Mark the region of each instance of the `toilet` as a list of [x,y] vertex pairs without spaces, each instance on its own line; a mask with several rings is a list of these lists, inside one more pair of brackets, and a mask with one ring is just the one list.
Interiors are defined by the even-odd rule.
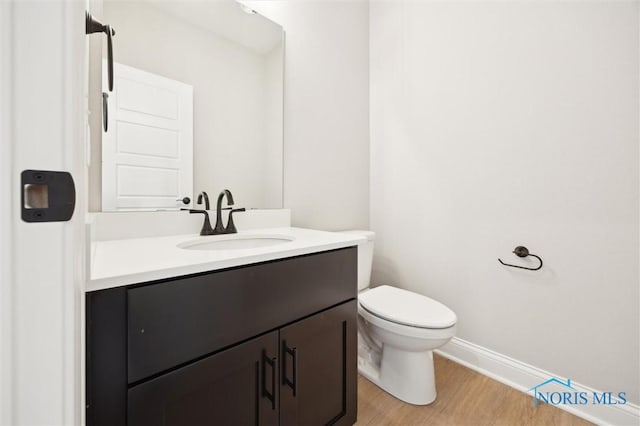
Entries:
[[388,285],[369,288],[375,233],[370,231],[344,231],[367,238],[358,247],[358,370],[360,374],[396,398],[415,405],[426,405],[432,403],[436,397],[433,351],[446,343],[455,335],[457,318],[454,312],[441,303],[422,295]]

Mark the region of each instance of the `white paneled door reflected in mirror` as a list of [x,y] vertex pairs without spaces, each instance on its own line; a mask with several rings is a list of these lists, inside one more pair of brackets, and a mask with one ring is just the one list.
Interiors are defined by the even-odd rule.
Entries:
[[229,187],[240,205],[252,208],[282,208],[282,199],[284,34],[282,27],[232,0],[214,2],[90,0],[91,15],[113,27],[114,90],[107,90],[106,49],[101,39],[89,40],[89,98],[91,145],[89,203],[89,211],[171,210],[192,207],[200,190],[214,194]]

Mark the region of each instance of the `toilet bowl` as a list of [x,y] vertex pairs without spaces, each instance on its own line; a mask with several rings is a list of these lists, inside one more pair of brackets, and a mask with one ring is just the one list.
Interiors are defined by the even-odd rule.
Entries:
[[426,405],[432,403],[436,397],[434,368],[432,351],[448,342],[455,334],[457,318],[454,312],[441,303],[422,295],[402,289],[387,285],[369,288],[375,234],[370,231],[346,231],[366,237],[366,241],[358,246],[358,369],[360,374],[396,398],[415,405]]

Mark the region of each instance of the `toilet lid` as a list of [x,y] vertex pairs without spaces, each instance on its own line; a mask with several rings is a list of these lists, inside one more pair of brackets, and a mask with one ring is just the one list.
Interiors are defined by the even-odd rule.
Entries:
[[358,297],[359,302],[364,309],[381,318],[400,324],[424,328],[447,328],[455,325],[457,318],[454,312],[441,303],[422,295],[394,287],[383,285],[361,293]]

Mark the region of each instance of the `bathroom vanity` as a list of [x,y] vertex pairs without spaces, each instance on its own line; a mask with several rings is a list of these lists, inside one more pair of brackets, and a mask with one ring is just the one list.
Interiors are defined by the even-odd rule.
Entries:
[[[89,65],[91,153],[89,201],[90,211],[127,212],[96,215],[91,226],[90,279],[86,286],[86,425],[351,425],[356,421],[357,328],[357,237],[293,228],[288,220],[266,220],[279,213],[254,208],[282,208],[284,28],[235,1],[203,2],[127,2],[91,0],[88,6],[117,33],[113,43],[118,56],[108,85],[109,64],[104,64],[100,39],[89,46]],[[240,205],[250,208],[235,221],[241,231],[233,236],[197,236],[194,230],[203,228],[202,218],[184,213],[152,210],[194,209],[197,191],[212,190],[220,181],[232,188]],[[199,57],[198,67],[184,66]],[[215,16],[203,26],[201,16]],[[261,216],[249,226],[247,216]]]
[[[239,425],[323,425],[327,424],[348,425],[355,423],[357,406],[357,306],[357,248],[354,242],[330,233],[292,229],[297,235],[295,240],[277,247],[238,251],[235,256],[231,250],[208,255],[205,263],[197,252],[197,269],[214,269],[142,282],[116,285],[97,280],[104,289],[86,292],[87,425],[196,425],[200,424]],[[323,234],[335,239],[333,243],[318,244]],[[242,264],[244,258],[251,263],[219,268],[233,260]],[[120,282],[131,281],[136,274],[120,275]]]

